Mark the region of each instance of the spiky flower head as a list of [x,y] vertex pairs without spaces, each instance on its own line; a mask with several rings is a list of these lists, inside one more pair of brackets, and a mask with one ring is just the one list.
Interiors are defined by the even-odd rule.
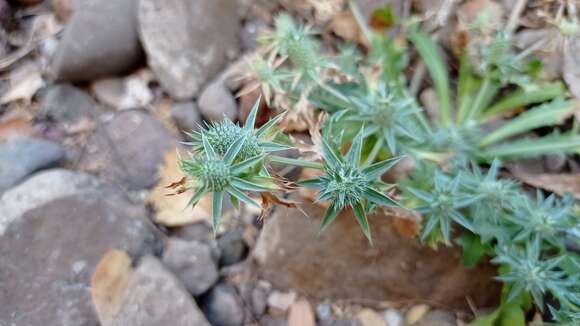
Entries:
[[215,233],[220,223],[224,195],[229,195],[232,202],[236,205],[241,202],[261,208],[260,204],[246,194],[246,192],[267,192],[279,189],[277,181],[266,174],[264,167],[258,168],[267,152],[286,147],[262,139],[276,123],[276,119],[271,120],[254,133],[253,127],[256,117],[259,99],[248,118],[246,125],[242,128],[228,121],[213,125],[206,130],[193,134],[194,142],[189,144],[193,146],[195,150],[189,159],[180,159],[180,167],[195,189],[194,194],[187,205],[195,205],[205,194],[213,193],[212,206],[212,224]]
[[209,124],[203,129],[189,133],[188,134],[193,140],[184,144],[192,146],[198,152],[204,152],[205,148],[202,141],[203,138],[211,145],[218,155],[223,156],[230,147],[239,139],[244,138],[245,142],[238,154],[236,161],[242,161],[246,159],[267,153],[288,149],[290,147],[276,143],[270,140],[273,135],[272,129],[282,117],[280,114],[269,121],[257,130],[254,129],[257,113],[259,107],[260,99],[258,99],[254,105],[246,121],[244,128],[228,119],[218,122],[213,122]]
[[319,189],[319,200],[331,201],[331,205],[326,212],[321,225],[321,232],[331,224],[345,207],[351,207],[360,226],[367,239],[372,243],[371,233],[366,214],[374,205],[393,207],[400,207],[400,203],[378,191],[386,185],[378,179],[387,171],[400,161],[401,157],[397,157],[364,167],[360,166],[364,131],[362,128],[353,141],[348,153],[344,157],[337,151],[323,138],[322,145],[324,160],[324,174],[318,178],[299,182],[304,186]]
[[525,250],[513,247],[496,248],[497,256],[491,261],[497,264],[504,264],[509,266],[509,272],[497,277],[495,279],[510,283],[511,287],[507,299],[508,302],[513,300],[525,291],[531,294],[536,304],[541,311],[543,308],[543,297],[548,291],[554,294],[565,292],[568,286],[565,277],[565,273],[558,268],[565,256],[554,257],[547,259],[541,259],[540,252],[540,245],[539,241],[533,241],[526,245]]
[[367,87],[367,93],[363,96],[350,98],[353,105],[353,113],[347,118],[350,120],[363,122],[367,127],[365,131],[369,134],[375,134],[382,143],[386,143],[391,153],[397,153],[401,146],[400,144],[406,140],[411,140],[420,141],[420,136],[411,116],[421,111],[417,105],[414,99],[403,94],[397,94],[393,89],[383,82],[379,82],[374,85],[370,83]]
[[463,175],[458,174],[453,178],[437,170],[434,177],[433,189],[430,192],[413,188],[406,189],[424,204],[416,209],[426,217],[426,222],[423,228],[421,238],[425,240],[430,237],[441,235],[446,244],[450,244],[450,240],[452,228],[451,222],[454,222],[459,224],[470,231],[474,231],[471,223],[459,210],[472,204],[481,198],[481,196],[468,193],[463,190],[466,181]]
[[535,200],[525,197],[518,201],[512,203],[512,214],[510,220],[519,226],[522,229],[514,237],[514,241],[540,241],[544,240],[556,246],[561,246],[562,242],[561,234],[568,228],[580,223],[579,219],[570,212],[574,201],[569,197],[558,199],[553,194],[545,198],[539,189]]

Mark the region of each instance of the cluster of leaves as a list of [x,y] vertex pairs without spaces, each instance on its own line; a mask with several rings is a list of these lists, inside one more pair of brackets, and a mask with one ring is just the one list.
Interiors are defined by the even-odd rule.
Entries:
[[[577,129],[535,138],[518,138],[540,128],[561,123],[573,113],[573,103],[564,98],[565,89],[561,83],[536,83],[534,76],[537,65],[512,52],[510,33],[500,32],[479,51],[479,63],[470,62],[467,55],[461,56],[457,91],[453,93],[450,86],[450,71],[439,54],[438,44],[414,25],[407,26],[406,35],[430,73],[438,100],[437,116],[429,118],[409,91],[404,71],[409,61],[408,50],[386,36],[369,34],[371,47],[369,55],[363,56],[354,45],[343,47],[337,56],[325,55],[313,29],[295,24],[288,15],[280,15],[275,22],[276,29],[263,38],[263,55],[254,62],[255,75],[268,102],[286,108],[318,108],[330,114],[324,128],[321,142],[322,162],[312,162],[275,156],[271,153],[288,147],[274,141],[273,127],[281,117],[276,117],[255,131],[256,104],[243,128],[229,121],[211,124],[191,135],[192,157],[181,161],[182,169],[196,190],[190,204],[195,204],[204,194],[213,193],[214,230],[218,227],[223,197],[228,194],[236,205],[239,200],[259,207],[258,202],[248,195],[284,190],[283,183],[268,170],[268,162],[322,169],[322,177],[301,181],[297,185],[319,189],[319,200],[331,201],[322,223],[322,231],[345,209],[352,209],[364,235],[371,241],[371,233],[366,215],[377,206],[399,206],[398,202],[384,193],[393,186],[381,182],[381,176],[398,162],[404,153],[418,162],[414,174],[399,183],[406,207],[415,209],[425,217],[420,239],[433,246],[440,242],[449,245],[455,240],[464,247],[464,262],[472,266],[485,254],[500,266],[498,279],[505,283],[502,304],[495,312],[476,320],[483,325],[491,325],[507,318],[514,321],[513,325],[523,324],[525,311],[534,303],[542,311],[549,310],[559,321],[577,320],[580,309],[580,258],[568,250],[563,240],[564,235],[578,242],[579,218],[571,198],[558,199],[552,195],[545,198],[540,192],[535,199],[527,196],[516,182],[498,178],[499,161],[555,153],[562,154],[579,151],[580,139]],[[492,164],[484,174],[476,164]],[[498,127],[496,122],[506,116],[513,116]],[[340,152],[349,142],[351,147],[346,153]],[[545,304],[546,296],[557,304]],[[519,109],[532,106],[523,112]]]
[[[579,242],[580,238],[569,231],[580,224],[580,217],[574,213],[574,200],[570,197],[559,199],[552,195],[545,198],[539,190],[535,198],[528,197],[517,183],[504,179],[498,179],[499,161],[493,161],[485,174],[477,167],[455,167],[446,173],[436,169],[414,175],[400,186],[406,194],[406,205],[417,207],[426,219],[421,238],[434,247],[440,241],[451,245],[454,224],[460,226],[463,231],[456,241],[464,248],[464,265],[473,266],[484,256],[491,256],[493,262],[501,265],[499,279],[506,284],[501,307],[495,312],[478,320],[483,325],[492,325],[493,321],[508,317],[514,325],[523,324],[525,310],[529,308],[530,298],[542,312],[545,306],[544,297],[549,296],[556,298],[562,308],[577,312],[580,308],[579,278],[580,274],[580,256],[567,250],[564,238]],[[424,179],[430,174],[430,179]]]

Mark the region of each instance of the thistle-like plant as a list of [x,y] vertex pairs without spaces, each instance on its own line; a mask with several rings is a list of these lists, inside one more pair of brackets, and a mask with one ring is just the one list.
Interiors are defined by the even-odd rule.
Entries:
[[450,244],[450,240],[452,229],[452,222],[457,223],[468,230],[474,230],[470,221],[464,216],[460,210],[472,204],[481,198],[481,196],[464,192],[462,188],[466,178],[459,174],[452,178],[446,175],[441,172],[437,171],[433,179],[433,188],[431,192],[413,188],[405,189],[424,203],[416,209],[427,218],[420,237],[424,240],[430,237],[441,235],[446,244]]
[[327,228],[344,208],[351,207],[364,235],[372,244],[372,239],[369,224],[366,215],[375,205],[390,207],[401,207],[398,202],[381,192],[387,185],[379,180],[382,175],[400,161],[401,157],[396,157],[364,167],[360,165],[364,134],[364,130],[361,130],[354,139],[347,154],[343,156],[323,139],[322,145],[324,160],[324,174],[319,178],[301,181],[299,185],[319,189],[319,200],[332,201],[324,216],[321,227],[321,232]]
[[211,122],[201,129],[186,134],[191,137],[191,141],[183,144],[192,146],[194,150],[201,152],[205,152],[205,147],[202,140],[204,137],[217,154],[223,156],[232,145],[239,139],[243,138],[246,140],[235,158],[236,161],[242,161],[254,157],[269,153],[288,149],[288,146],[272,141],[276,133],[273,128],[280,120],[283,114],[280,114],[271,119],[257,130],[254,127],[259,107],[260,99],[258,99],[254,105],[243,128],[228,119],[219,122]]
[[557,199],[553,194],[545,198],[542,193],[538,189],[535,201],[524,196],[519,201],[511,203],[513,213],[510,217],[511,221],[520,227],[520,230],[513,239],[515,241],[539,241],[537,242],[546,241],[555,246],[559,247],[563,247],[562,235],[567,228],[577,225],[580,221],[571,213],[572,203],[571,198]]
[[543,297],[548,291],[557,295],[567,291],[568,284],[565,279],[567,274],[558,268],[565,256],[559,256],[547,259],[541,259],[540,241],[533,241],[527,245],[524,250],[515,247],[507,248],[496,248],[497,256],[491,261],[498,264],[504,264],[509,267],[509,271],[503,275],[496,277],[499,280],[510,283],[511,287],[507,299],[508,303],[525,291],[530,293],[539,309],[543,311],[544,305]]
[[251,111],[243,128],[228,120],[205,126],[208,128],[188,134],[192,137],[192,142],[184,143],[191,146],[194,150],[190,158],[180,160],[180,166],[186,177],[190,180],[195,191],[187,206],[194,205],[205,195],[209,193],[213,193],[213,200],[212,225],[215,233],[219,227],[222,211],[222,204],[225,194],[229,195],[232,202],[236,206],[240,201],[260,208],[260,204],[245,193],[248,192],[268,192],[279,189],[278,180],[270,177],[262,162],[266,155],[271,152],[288,148],[287,146],[270,141],[272,129],[281,116],[273,118],[256,131],[254,127],[260,100],[258,99]]

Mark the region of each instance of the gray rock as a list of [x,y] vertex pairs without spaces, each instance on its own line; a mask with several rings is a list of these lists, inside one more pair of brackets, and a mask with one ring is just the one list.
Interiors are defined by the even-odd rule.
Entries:
[[234,287],[227,284],[220,284],[215,287],[205,296],[202,299],[201,307],[211,324],[215,326],[229,326],[242,325],[244,318],[244,311],[239,298]]
[[74,122],[78,121],[83,117],[91,116],[94,112],[96,104],[90,96],[82,90],[69,84],[58,84],[52,86],[48,89],[43,101],[42,110],[42,114],[55,120],[61,122]]
[[7,325],[61,325],[72,326],[99,325],[93,309],[89,290],[89,279],[102,255],[110,249],[124,250],[134,256],[159,253],[160,245],[159,236],[155,229],[146,218],[146,211],[143,206],[133,205],[123,198],[112,194],[104,193],[99,196],[91,194],[70,196],[56,200],[24,213],[21,218],[9,225],[4,235],[0,237],[0,278],[0,319]]
[[65,152],[61,145],[44,140],[24,137],[10,139],[7,143],[0,143],[0,193],[6,190],[20,181],[30,174],[40,169],[48,167],[55,164],[64,158]]
[[245,320],[244,324],[250,324],[260,318],[266,311],[267,305],[268,289],[263,286],[258,285],[253,282],[246,283],[241,283],[237,285],[238,292],[244,303],[245,316]]
[[211,326],[192,298],[176,277],[164,268],[160,261],[154,257],[148,256],[142,258],[132,276],[126,291],[127,295],[114,319],[109,323],[102,326],[126,326],[130,325],[149,326],[169,325],[176,326]]
[[164,1],[148,0],[141,0],[139,6],[139,33],[148,58],[148,62],[160,81],[163,88],[174,98],[187,100],[195,97],[203,85],[212,77],[219,72],[228,59],[228,53],[232,54],[238,50],[237,40],[239,27],[237,1],[225,0],[198,0],[193,3],[187,0],[168,0]]
[[266,29],[268,25],[264,21],[260,20],[253,20],[245,22],[240,32],[240,37],[242,49],[245,51],[252,51],[256,49],[258,45],[258,38],[261,32]]
[[214,239],[211,227],[207,223],[203,222],[196,223],[182,226],[172,229],[171,235],[185,240],[202,242],[206,243]]
[[137,29],[137,0],[124,0],[112,1],[86,0],[76,9],[66,27],[61,42],[52,62],[52,69],[57,79],[75,81],[88,81],[103,77],[126,73],[137,66],[142,58],[142,51],[139,41]]
[[175,123],[181,132],[182,131],[189,132],[193,130],[197,130],[202,122],[201,116],[197,107],[196,103],[192,101],[186,102],[178,102],[174,104],[171,108],[171,115]]
[[197,296],[201,295],[213,286],[218,281],[218,270],[211,253],[211,249],[208,245],[198,242],[192,241],[188,242],[177,239],[172,239],[168,244],[163,256],[163,261],[166,266],[179,277],[187,289],[192,295]]
[[221,250],[221,254],[220,265],[225,266],[232,265],[239,262],[244,259],[248,252],[248,248],[243,238],[243,230],[239,228],[231,229],[227,231],[217,240],[218,246]]
[[267,301],[268,295],[269,293],[267,289],[263,287],[257,286],[252,291],[251,295],[251,299],[252,307],[254,315],[259,316],[263,315],[266,311],[267,305]]
[[0,196],[0,225],[0,236],[9,224],[20,217],[27,211],[48,203],[56,199],[72,195],[90,193],[96,195],[103,192],[112,192],[113,190],[100,183],[96,177],[83,173],[61,169],[53,169],[37,173],[19,185],[7,191]]
[[82,170],[96,172],[104,179],[127,189],[134,190],[152,187],[156,183],[159,166],[163,163],[165,153],[173,147],[175,142],[172,136],[159,120],[142,111],[136,110],[129,110],[118,113],[110,122],[98,127],[96,131],[88,141],[85,153],[80,159],[79,166]]
[[452,312],[444,310],[434,310],[430,311],[414,325],[419,326],[456,326],[457,324],[456,317]]
[[260,321],[260,325],[267,326],[287,326],[288,324],[286,318],[280,317],[274,317],[269,315],[265,315]]
[[235,121],[238,115],[237,104],[233,96],[223,83],[223,80],[219,79],[212,82],[205,87],[200,96],[198,101],[199,109],[204,118],[211,121],[221,121],[225,118]]

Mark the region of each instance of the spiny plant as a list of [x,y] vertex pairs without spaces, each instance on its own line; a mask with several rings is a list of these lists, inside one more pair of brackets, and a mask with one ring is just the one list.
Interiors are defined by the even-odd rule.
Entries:
[[[269,170],[268,163],[276,163],[319,169],[323,174],[316,179],[299,181],[295,185],[318,189],[318,200],[330,201],[321,226],[322,231],[337,217],[341,210],[351,208],[365,236],[371,241],[370,229],[366,215],[377,206],[399,206],[398,202],[383,193],[391,187],[381,181],[380,177],[405,155],[414,159],[417,165],[412,174],[398,182],[402,206],[420,212],[424,218],[420,239],[432,246],[459,244],[463,247],[463,262],[470,267],[486,255],[499,266],[497,279],[504,283],[500,306],[490,314],[477,317],[473,325],[524,325],[526,312],[535,304],[539,311],[550,312],[556,322],[576,324],[580,313],[580,258],[561,240],[565,237],[580,243],[580,215],[576,204],[569,196],[562,199],[541,194],[532,199],[516,182],[500,178],[500,159],[506,160],[552,153],[563,154],[578,151],[580,139],[576,128],[564,133],[557,132],[537,138],[516,139],[541,127],[550,127],[568,118],[575,109],[572,101],[566,100],[563,83],[542,83],[535,80],[535,65],[525,60],[526,54],[513,53],[510,33],[501,31],[478,50],[478,62],[470,62],[466,53],[461,56],[457,91],[451,92],[450,70],[441,57],[437,43],[412,23],[402,27],[430,74],[438,99],[438,114],[430,120],[408,89],[404,71],[409,61],[408,50],[387,36],[372,33],[363,25],[372,48],[368,56],[364,56],[353,46],[341,47],[341,54],[334,56],[322,52],[316,35],[311,28],[296,24],[288,15],[279,15],[275,22],[276,29],[262,39],[264,57],[256,59],[253,65],[267,101],[291,109],[305,101],[312,107],[328,112],[329,118],[323,128],[322,163],[276,156],[272,153],[288,147],[274,140],[273,126],[280,120],[279,115],[255,132],[254,127],[257,104],[243,128],[229,121],[206,125],[204,129],[191,134],[192,157],[181,162],[182,168],[196,190],[192,204],[207,193],[214,193],[214,231],[218,225],[222,199],[227,193],[233,200],[258,205],[248,194],[287,190]],[[492,124],[507,115],[513,116],[498,127]],[[345,139],[352,139],[349,150],[343,155],[340,150],[348,143]],[[492,164],[485,169],[476,164]]]
[[366,213],[372,210],[375,206],[400,207],[400,204],[379,190],[390,187],[381,181],[380,177],[397,163],[402,157],[397,157],[375,163],[365,167],[361,167],[361,162],[364,128],[355,137],[347,154],[343,156],[323,139],[322,146],[324,161],[324,174],[318,178],[299,182],[301,186],[317,188],[319,192],[319,200],[332,201],[324,216],[321,227],[321,231],[327,228],[335,219],[340,212],[347,206],[352,208],[363,233],[372,244],[372,239]]

